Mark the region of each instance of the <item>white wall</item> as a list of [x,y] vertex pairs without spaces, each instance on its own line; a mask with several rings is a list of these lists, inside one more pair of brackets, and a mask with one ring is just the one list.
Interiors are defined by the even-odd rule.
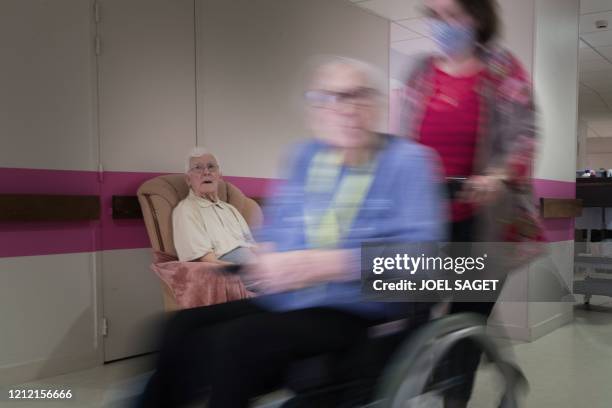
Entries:
[[[579,2],[575,0],[535,0],[536,12],[535,24],[534,65],[533,77],[540,122],[540,147],[536,162],[535,177],[541,179],[574,182],[576,176],[575,172],[578,124],[578,36]],[[549,284],[550,275],[543,270],[553,270],[570,288],[573,276],[574,241],[561,241],[547,244],[547,253],[544,258],[528,266],[528,282],[524,289],[529,299],[537,299],[537,290]],[[527,306],[527,319],[523,321],[522,328],[517,330],[518,338],[524,340],[534,340],[571,321],[573,317],[572,304],[567,302],[553,303],[530,302]]]
[[578,83],[578,36],[579,0],[536,0],[536,39],[534,53],[535,66],[534,79],[536,98],[540,112],[541,137],[540,152],[537,161],[535,177],[552,180],[575,181],[575,169],[573,165],[576,159]]
[[603,168],[607,169],[612,168],[612,138],[604,137],[585,137],[586,146],[585,148],[586,152],[583,166],[581,168],[585,168],[596,169]]
[[612,151],[607,153],[594,153],[588,154],[586,164],[584,168],[594,169],[598,169],[603,168],[608,169],[612,168]]
[[533,73],[534,67],[534,49],[536,12],[534,0],[498,0],[500,7],[500,11],[502,18],[502,43],[506,46],[517,56],[528,72]]
[[93,49],[91,15],[91,0],[3,0],[0,5],[0,48],[2,52],[2,74],[0,78],[0,167],[6,167],[83,170],[96,168],[97,140],[95,132],[95,63]]
[[152,262],[150,248],[142,249],[110,250],[102,251],[103,273],[101,287],[104,316],[108,319],[108,336],[104,340],[104,356],[106,362],[157,350],[158,332],[164,313],[159,278],[151,271],[149,266]]
[[[98,170],[98,159],[106,171],[145,172],[181,172],[186,151],[199,142],[219,153],[227,175],[270,177],[274,175],[282,146],[303,136],[299,109],[289,101],[297,85],[295,75],[310,54],[334,53],[365,59],[388,71],[388,22],[339,0],[99,0],[100,22],[93,20],[93,0],[8,0],[0,2],[0,42],[5,53],[0,81],[0,167],[83,170]],[[0,384],[16,383],[99,364],[103,361],[149,351],[154,347],[150,324],[162,309],[161,288],[148,268],[151,260],[148,248],[0,259]],[[109,337],[101,336],[101,316],[109,318]],[[95,56],[94,37],[99,34],[101,55]],[[100,233],[92,224],[92,234]]]
[[10,384],[85,368],[102,363],[102,339],[98,324],[101,316],[101,302],[99,297],[100,279],[97,255],[90,253],[8,258],[0,258],[0,319],[2,323],[0,339],[0,384]]
[[101,53],[99,57],[101,162],[105,170],[127,171],[182,172],[185,153],[196,144],[194,25],[194,0],[99,0],[101,13],[99,28],[101,43]]
[[[6,55],[2,66],[9,72],[0,79],[4,91],[0,96],[0,133],[2,140],[0,167],[14,167],[69,170],[97,170],[99,159],[106,171],[182,171],[184,153],[195,144],[195,69],[194,0],[99,1],[100,21],[94,22],[93,1],[71,0],[46,1],[20,0],[0,3],[0,33]],[[151,351],[153,344],[149,322],[152,316],[162,311],[161,290],[149,268],[151,257],[147,249],[0,259],[1,311],[0,381],[14,383],[99,364],[103,361]],[[102,339],[100,326],[103,314],[109,321],[109,336]],[[96,59],[94,41],[97,32],[100,39],[100,54]],[[92,235],[100,232],[92,222]]]
[[[8,0],[0,2],[0,47],[3,51],[0,86],[0,167],[77,170],[94,170],[97,166],[97,139],[95,125],[95,60],[93,46],[92,2],[80,0]],[[99,299],[99,260],[95,253],[70,254],[0,259],[0,385],[87,367],[102,362],[102,346],[98,326],[101,310]],[[30,226],[32,233],[37,229]]]
[[[574,241],[562,241],[548,244],[548,254],[543,258],[529,266],[529,294],[546,293],[547,287],[551,287],[551,277],[546,278],[546,272],[554,272],[567,288],[573,288],[574,272]],[[534,340],[551,332],[559,327],[572,321],[574,304],[569,298],[564,302],[529,302],[528,338],[525,340]]]
[[[517,340],[532,341],[549,333],[572,320],[573,316],[573,301],[568,297],[566,302],[553,302],[550,298],[545,302],[537,302],[545,296],[557,296],[566,295],[565,290],[572,287],[574,276],[573,257],[574,241],[563,241],[546,244],[547,253],[531,264],[517,271],[513,272],[505,284],[502,299],[496,306],[489,322],[491,327],[496,329],[495,334],[506,336]],[[524,299],[530,301],[514,301],[517,299]]]
[[[101,44],[101,52],[98,58],[100,95],[99,100],[101,163],[105,171],[150,172],[183,172],[185,153],[196,144],[196,112],[194,10],[194,0],[99,0],[100,16],[98,28]],[[101,289],[104,307],[104,315],[108,322],[108,335],[104,340],[104,360],[108,361],[154,350],[156,338],[152,334],[152,322],[164,312],[159,282],[149,267],[152,260],[150,249],[102,250],[101,259],[103,282]]]
[[[550,180],[573,182],[575,178],[578,127],[577,118],[578,44],[579,0],[533,0],[534,10],[533,28],[529,28],[529,14],[523,19],[519,13],[514,13],[516,21],[505,21],[508,33],[511,27],[534,33],[532,45],[533,81],[539,113],[540,139],[539,153],[536,160],[535,178]],[[573,319],[572,303],[506,302],[499,305],[491,319],[492,325],[502,327],[513,338],[524,340],[533,340],[548,333]],[[528,299],[536,290],[548,283],[549,275],[542,272],[544,268],[552,268],[570,287],[573,280],[573,241],[547,243],[548,254],[543,258],[512,278],[508,289],[523,292]],[[507,8],[511,7],[509,2],[502,2]],[[529,5],[524,3],[525,12],[529,10]]]
[[587,166],[587,147],[588,139],[587,141],[588,131],[587,122],[584,120],[579,120],[578,124],[577,137],[578,141],[577,146],[577,170],[584,170]]
[[213,150],[222,160],[224,174],[237,176],[274,177],[282,151],[290,143],[304,137],[307,133],[303,125],[301,91],[306,73],[304,67],[311,56],[324,54],[343,55],[368,61],[388,73],[389,22],[357,8],[342,0],[197,0],[198,144]]

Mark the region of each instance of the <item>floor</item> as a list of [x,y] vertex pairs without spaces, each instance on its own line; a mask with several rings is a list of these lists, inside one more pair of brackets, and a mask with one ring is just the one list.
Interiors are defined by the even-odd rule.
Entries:
[[[575,307],[575,321],[531,343],[514,344],[513,349],[515,356],[529,383],[529,390],[524,399],[524,407],[587,408],[610,408],[612,404],[612,298],[594,296],[591,300],[592,307],[588,311],[581,304]],[[482,408],[496,406],[492,403],[494,394],[491,390],[496,382],[493,374],[487,370],[481,370],[475,389],[474,397],[470,404],[470,408]]]
[[[586,310],[581,304],[575,307],[575,322],[531,343],[513,344],[514,353],[529,382],[529,391],[524,397],[524,407],[587,408],[610,408],[612,399],[612,302],[611,298],[593,297],[591,310]],[[75,397],[69,402],[9,402],[0,399],[0,408],[76,407],[115,408],[130,406],[148,378],[153,362],[153,356],[144,356],[114,363],[84,371],[24,384],[23,387],[71,389]],[[496,373],[487,367],[479,371],[470,408],[496,407]],[[257,407],[269,408],[279,405],[275,402],[286,395],[281,393],[258,400]],[[440,401],[430,397],[426,407],[440,407]]]

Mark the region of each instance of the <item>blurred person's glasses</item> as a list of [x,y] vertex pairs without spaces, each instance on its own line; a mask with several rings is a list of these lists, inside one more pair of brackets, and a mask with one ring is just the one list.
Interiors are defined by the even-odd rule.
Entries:
[[215,164],[210,163],[205,165],[201,164],[197,164],[189,169],[190,172],[198,173],[202,173],[206,170],[210,173],[214,173],[218,171],[219,167],[219,166]]
[[322,90],[312,90],[305,93],[305,99],[312,105],[318,107],[329,107],[336,106],[340,104],[347,104],[359,106],[369,106],[373,104],[373,97],[379,93],[375,89],[363,87],[349,91],[341,92]]

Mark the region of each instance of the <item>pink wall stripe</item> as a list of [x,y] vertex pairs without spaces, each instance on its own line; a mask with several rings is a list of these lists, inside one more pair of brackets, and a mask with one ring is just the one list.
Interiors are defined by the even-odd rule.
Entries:
[[138,188],[143,182],[162,174],[160,173],[118,172],[105,172],[102,183],[101,204],[102,211],[101,218],[101,250],[129,249],[138,248],[146,248],[151,245],[142,220],[114,220],[112,217],[112,195],[135,195]]
[[533,185],[536,197],[551,198],[575,198],[576,194],[576,185],[575,181],[561,181],[541,179],[533,179]]
[[[100,222],[70,222],[68,223],[0,223],[0,257],[10,257],[67,253],[90,252],[100,248],[99,229]],[[76,171],[29,169],[0,168],[0,193],[11,194],[45,194],[100,195],[100,186],[97,173],[92,171]]]
[[[538,179],[534,179],[533,184],[536,198],[576,198],[576,185],[574,181],[569,182],[561,181]],[[556,242],[574,240],[574,228],[575,220],[572,218],[566,218],[564,219],[543,219],[542,222],[545,232],[546,239],[550,242]]]
[[[98,222],[48,223],[0,223],[0,257],[10,257],[44,255],[123,249],[148,248],[150,244],[143,222],[139,220],[113,220],[112,215],[112,195],[135,195],[138,187],[145,181],[163,173],[125,172],[103,172],[101,182],[98,173],[93,171],[76,171],[0,168],[0,193],[9,194],[44,194],[99,195],[101,199],[101,218]],[[270,186],[274,180],[260,178],[238,177],[225,177],[226,180],[234,184],[247,195],[253,197],[265,197],[268,193]]]
[[[142,220],[113,220],[112,215],[112,195],[135,195],[139,186],[148,180],[165,173],[114,172],[104,172],[101,194],[102,201],[101,230],[101,250],[140,248],[149,248],[150,242]],[[224,179],[234,184],[246,195],[252,197],[265,197],[272,179],[240,177],[224,177]]]
[[18,224],[0,223],[0,257],[13,257],[88,252],[99,250],[99,231],[100,233],[99,222],[80,222],[76,223],[22,223]]
[[[146,248],[150,245],[143,222],[139,220],[112,220],[111,202],[113,195],[135,195],[138,187],[145,181],[158,175],[158,173],[130,172],[104,172],[102,182],[98,178],[98,173],[93,171],[72,171],[0,168],[0,193],[31,194],[69,194],[100,195],[102,212],[100,222],[50,223],[0,223],[0,257],[12,257],[85,252],[104,250]],[[255,197],[265,197],[278,180],[271,179],[227,176],[226,180],[234,184],[248,196]],[[558,198],[575,198],[575,183],[547,180],[533,180],[537,197]],[[574,222],[570,219],[543,220],[547,238],[551,242],[564,241],[573,239]]]

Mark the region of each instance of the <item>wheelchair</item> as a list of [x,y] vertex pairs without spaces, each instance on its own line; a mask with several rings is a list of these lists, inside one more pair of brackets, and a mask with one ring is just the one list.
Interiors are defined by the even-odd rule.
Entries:
[[486,321],[480,316],[468,313],[448,315],[425,323],[401,341],[387,362],[379,379],[371,390],[361,391],[368,394],[367,401],[351,400],[338,400],[334,403],[320,403],[316,397],[340,391],[344,388],[360,386],[359,384],[343,383],[311,388],[307,390],[293,390],[299,392],[295,398],[258,406],[264,408],[278,407],[282,408],[327,407],[350,408],[426,408],[443,406],[432,404],[432,396],[441,397],[445,391],[461,383],[462,376],[449,377],[436,379],[435,372],[452,348],[461,341],[471,341],[479,347],[489,364],[501,377],[503,385],[496,408],[519,408],[520,397],[528,388],[527,382],[519,367],[515,363],[510,351],[502,348],[486,331]]
[[527,382],[519,367],[515,364],[509,350],[503,350],[486,332],[486,322],[482,317],[472,314],[457,314],[440,318],[428,323],[397,349],[389,367],[385,371],[374,401],[366,406],[370,408],[393,408],[406,407],[415,408],[424,406],[419,398],[426,393],[434,393],[443,394],[445,390],[460,382],[461,378],[447,378],[437,382],[432,380],[436,368],[447,354],[458,342],[468,340],[476,343],[492,366],[497,369],[503,380],[504,388],[498,408],[514,408],[519,406],[520,395],[527,389]]
[[[425,408],[424,396],[430,394],[441,394],[456,383],[461,382],[461,378],[447,378],[440,382],[435,379],[434,373],[449,350],[460,341],[471,340],[479,346],[486,357],[502,376],[504,387],[499,408],[513,408],[518,406],[518,398],[527,383],[520,370],[514,363],[507,350],[502,350],[494,340],[487,335],[484,321],[480,316],[455,314],[429,321],[406,333],[394,347],[394,352],[382,369],[382,373],[374,384],[365,384],[367,396],[366,402],[342,401],[333,407],[394,408],[404,407]],[[138,195],[152,247],[155,251],[176,256],[171,230],[172,221],[171,216],[173,207],[189,193],[184,180],[184,175],[161,175],[146,182],[139,188]],[[257,226],[261,221],[262,213],[258,204],[228,182],[221,182],[219,197],[237,207],[250,226]],[[319,394],[344,388],[356,387],[361,388],[361,384],[349,383],[319,385],[312,381],[307,385],[289,386],[290,390],[297,392],[297,396]],[[161,282],[167,311],[172,311],[180,308],[171,290],[165,282]],[[464,178],[447,179],[449,197],[453,197],[461,189]],[[292,407],[291,399],[266,403],[265,407]],[[292,406],[323,408],[318,404]],[[260,399],[254,401],[256,406],[262,406]],[[323,371],[315,369],[315,378]],[[314,365],[321,367],[320,361]]]

